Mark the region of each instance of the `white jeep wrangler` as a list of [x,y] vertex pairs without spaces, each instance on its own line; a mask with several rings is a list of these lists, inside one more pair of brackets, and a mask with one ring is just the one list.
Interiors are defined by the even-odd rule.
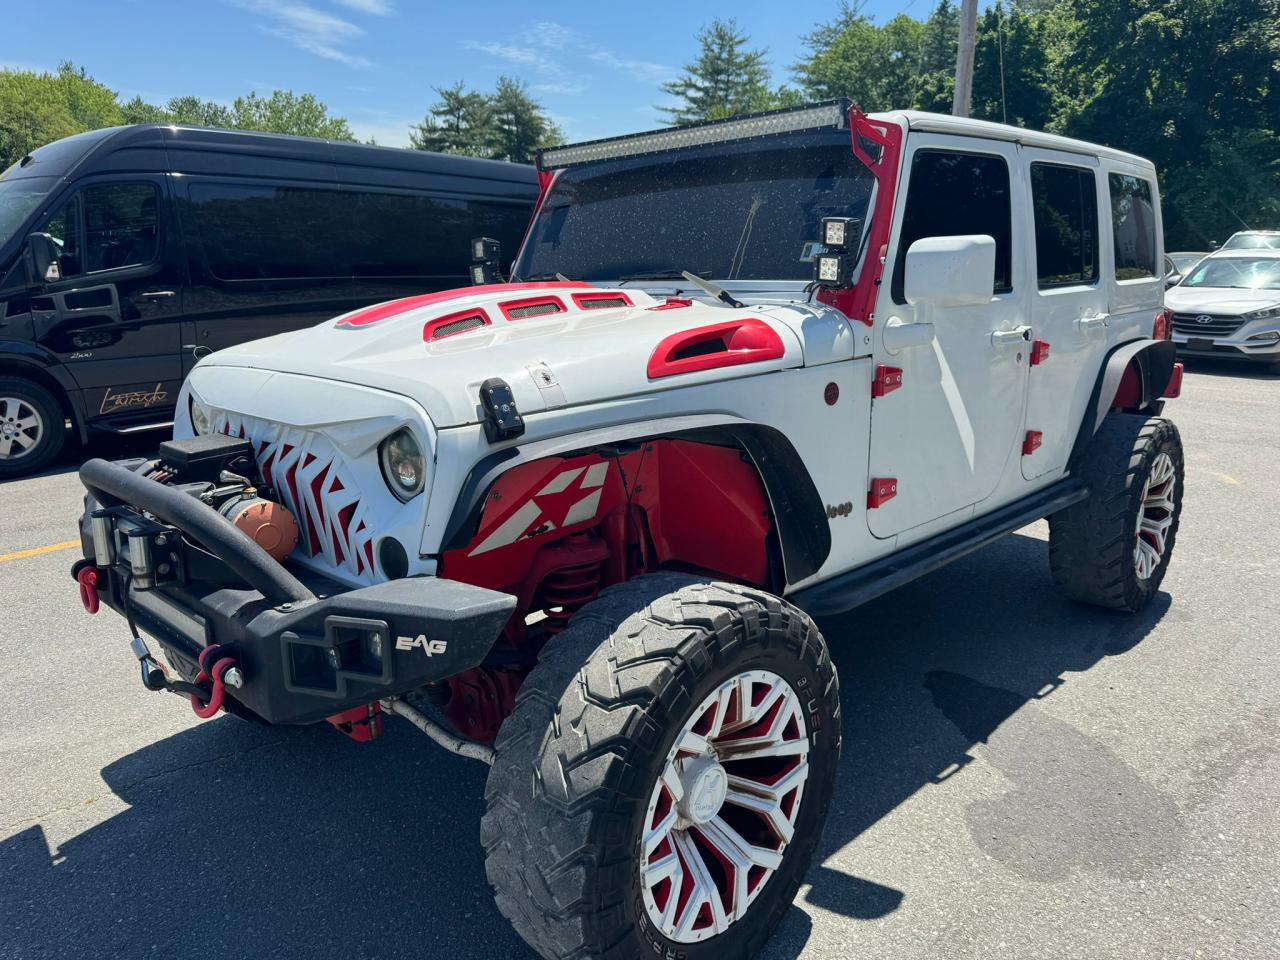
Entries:
[[[842,736],[836,672],[812,615],[842,612],[1039,518],[1049,517],[1052,576],[1072,598],[1133,613],[1159,589],[1175,542],[1183,489],[1183,457],[1176,427],[1159,415],[1182,381],[1161,299],[1162,229],[1153,165],[1120,151],[1005,126],[918,113],[868,115],[839,102],[548,150],[540,156],[542,198],[509,280],[395,301],[204,358],[183,387],[175,436],[151,460],[85,464],[84,558],[74,569],[86,609],[104,602],[127,617],[146,686],[187,695],[201,717],[223,710],[276,724],[329,721],[359,740],[378,735],[384,711],[398,713],[451,750],[491,763],[481,840],[500,909],[542,957],[744,957],[760,947],[790,905],[813,855],[831,798]],[[477,277],[492,280],[497,251],[477,241]],[[162,646],[169,670],[152,658],[142,632]]]

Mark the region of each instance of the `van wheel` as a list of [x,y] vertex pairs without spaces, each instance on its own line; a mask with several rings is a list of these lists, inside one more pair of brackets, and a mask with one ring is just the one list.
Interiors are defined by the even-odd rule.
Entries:
[[1050,516],[1050,565],[1055,582],[1068,597],[1086,603],[1129,612],[1141,610],[1158,590],[1172,555],[1180,517],[1184,483],[1183,453],[1179,434],[1172,421],[1130,414],[1109,414],[1085,455],[1079,476],[1092,490],[1088,499]]
[[751,955],[763,944],[791,905],[819,840],[833,788],[840,747],[839,685],[825,643],[811,620],[795,607],[760,590],[662,573],[615,586],[577,613],[566,630],[548,644],[497,738],[482,828],[487,873],[501,911],[542,958],[612,957],[617,960],[662,957],[716,960]]
[[18,477],[38,471],[54,459],[62,448],[65,438],[65,416],[57,399],[43,386],[24,378],[0,376],[0,478]]

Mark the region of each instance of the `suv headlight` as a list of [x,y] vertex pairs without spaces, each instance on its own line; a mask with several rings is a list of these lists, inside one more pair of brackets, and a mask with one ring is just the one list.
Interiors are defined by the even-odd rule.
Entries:
[[211,418],[209,410],[192,393],[189,398],[189,412],[193,430],[196,435],[204,435],[211,432]]
[[425,484],[426,463],[421,446],[408,428],[401,428],[384,440],[380,447],[380,463],[385,482],[398,499],[406,502],[422,492]]
[[1262,320],[1280,317],[1280,306],[1277,306],[1256,311],[1246,314],[1247,319],[1252,320]]

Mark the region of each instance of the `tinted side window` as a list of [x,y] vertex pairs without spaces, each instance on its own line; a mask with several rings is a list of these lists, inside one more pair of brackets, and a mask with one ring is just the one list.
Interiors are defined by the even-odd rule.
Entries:
[[504,256],[512,257],[532,211],[526,206],[429,196],[355,193],[354,216],[343,232],[356,277],[465,277],[470,260],[469,241],[474,236],[488,236],[502,241]]
[[354,217],[354,196],[347,192],[285,186],[197,183],[188,188],[195,230],[203,247],[208,268],[220,280],[304,279],[350,277],[351,266],[341,249],[341,239]]
[[1037,279],[1040,289],[1065,285],[1092,283],[1098,278],[1097,197],[1094,172],[1087,169],[1034,162],[1031,166],[1031,184],[1036,240]]
[[78,275],[82,270],[81,250],[82,246],[79,210],[80,196],[75,195],[53,214],[42,228],[43,232],[49,233],[59,250],[58,260],[61,277],[66,278]]
[[1011,210],[1008,167],[1003,158],[997,156],[924,150],[916,152],[913,160],[900,241],[892,283],[894,302],[905,303],[905,255],[914,241],[935,236],[990,235],[996,242],[996,257],[994,294],[1012,291]]
[[153,184],[137,183],[133,184],[108,184],[88,187],[83,192],[85,233],[84,254],[86,273],[151,263],[156,257],[158,248],[158,217],[159,193]]
[[1110,173],[1109,180],[1112,212],[1116,276],[1119,281],[1156,276],[1156,248],[1155,219],[1151,184],[1146,180],[1129,175]]

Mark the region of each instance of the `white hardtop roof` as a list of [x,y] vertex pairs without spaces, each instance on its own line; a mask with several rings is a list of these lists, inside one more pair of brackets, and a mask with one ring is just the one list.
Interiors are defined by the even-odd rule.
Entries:
[[1154,170],[1153,162],[1139,156],[1109,147],[1047,133],[986,121],[918,111],[892,111],[870,115],[877,120],[900,120],[905,122],[909,129],[1013,142],[1035,147],[1079,154],[1096,156],[1137,165]]

